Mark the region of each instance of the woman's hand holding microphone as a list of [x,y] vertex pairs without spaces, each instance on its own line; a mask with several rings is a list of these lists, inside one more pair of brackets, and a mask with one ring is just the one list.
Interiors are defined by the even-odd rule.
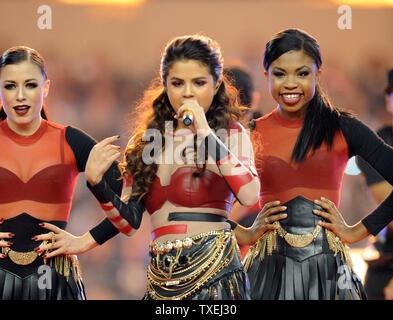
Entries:
[[205,137],[211,132],[211,128],[210,128],[206,118],[204,109],[202,108],[196,100],[191,99],[185,101],[181,107],[179,108],[175,117],[177,120],[181,120],[184,125],[192,130],[194,134],[198,134],[198,136]]

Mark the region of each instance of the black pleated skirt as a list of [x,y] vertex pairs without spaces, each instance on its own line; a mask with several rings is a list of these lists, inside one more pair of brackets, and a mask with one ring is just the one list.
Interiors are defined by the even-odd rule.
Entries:
[[[0,300],[81,300],[85,299],[84,287],[80,275],[73,272],[79,272],[71,266],[71,262],[67,269],[69,273],[67,277],[63,275],[66,268],[57,262],[66,260],[64,256],[55,258],[47,259],[46,264],[40,255],[31,263],[27,265],[16,264],[8,257],[0,259]],[[50,231],[39,226],[40,222],[48,222],[57,226],[64,230],[67,222],[61,221],[46,221],[40,220],[26,213],[22,213],[12,218],[6,220],[0,226],[0,232],[11,232],[15,234],[12,240],[13,244],[10,249],[20,252],[30,252],[40,244],[30,239],[34,236],[46,233]],[[69,257],[67,261],[71,261]]]
[[356,300],[367,299],[365,292],[360,280],[355,273],[351,271],[347,264],[343,263],[339,255],[329,254],[319,254],[300,262],[288,257],[275,253],[270,256],[266,256],[262,262],[257,257],[247,271],[251,284],[251,299],[256,300]]
[[[149,279],[148,286],[148,290],[143,299],[148,300],[158,300],[162,299],[169,300],[173,299],[192,300],[250,300],[250,286],[248,277],[243,268],[240,259],[236,240],[231,232],[228,229],[225,233],[224,245],[221,250],[219,246],[215,247],[220,240],[224,235],[224,231],[219,235],[211,235],[201,240],[198,240],[198,244],[194,244],[188,249],[182,248],[179,257],[179,252],[175,249],[160,255],[151,253],[151,261],[149,267],[157,270],[157,262],[165,266],[165,261],[170,261],[174,257],[178,257],[179,264],[174,267],[174,276],[172,277],[165,273],[165,267],[161,268],[161,272],[155,272],[155,274],[170,282],[181,278],[185,279],[190,275],[197,272],[198,276],[184,282],[181,279],[178,284],[162,285],[157,285]],[[207,267],[205,263],[206,260],[215,255],[217,256]],[[207,272],[211,275],[206,278]],[[209,252],[209,256],[203,253]],[[180,265],[183,260],[184,264]],[[202,270],[199,274],[198,270]]]
[[45,271],[38,273],[34,273],[26,277],[22,278],[15,274],[0,267],[0,300],[86,300],[82,281],[75,281],[72,271],[68,278],[56,272],[55,267],[48,267]]
[[[255,246],[251,248],[244,260],[245,267],[251,283],[251,299],[256,300],[356,300],[367,299],[366,293],[360,280],[343,258],[340,253],[334,253],[329,246],[324,227],[315,240],[304,248],[291,247],[284,239],[276,235],[277,247],[271,254],[262,254],[255,252]],[[299,196],[284,204],[287,208],[288,219],[280,220],[281,227],[291,234],[306,234],[311,232],[322,218],[312,213],[313,209],[324,210],[312,202]]]

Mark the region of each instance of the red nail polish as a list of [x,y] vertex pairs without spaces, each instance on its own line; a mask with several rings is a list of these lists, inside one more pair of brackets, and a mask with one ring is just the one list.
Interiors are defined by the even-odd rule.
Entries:
[[36,241],[37,239],[37,237],[35,236],[31,238],[32,240]]
[[9,232],[9,237],[14,237],[15,235],[16,234],[10,233]]
[[38,247],[34,248],[35,253],[36,252],[39,252],[40,248]]
[[48,256],[45,254],[41,256],[43,257],[41,258],[46,258]]
[[14,243],[12,242],[7,242],[7,245],[10,246]]
[[39,226],[42,226],[40,227],[44,226],[44,223],[39,223]]

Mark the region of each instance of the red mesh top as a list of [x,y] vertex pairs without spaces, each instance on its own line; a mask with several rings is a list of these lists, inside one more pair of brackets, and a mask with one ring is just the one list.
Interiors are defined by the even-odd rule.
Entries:
[[303,119],[295,120],[288,120],[281,117],[276,109],[262,118],[256,120],[256,136],[259,136],[262,142],[261,150],[259,154],[255,155],[258,160],[256,164],[261,182],[261,201],[262,205],[271,201],[279,200],[283,203],[300,195],[312,201],[318,199],[322,196],[332,200],[338,208],[343,176],[348,159],[348,148],[347,143],[341,131],[338,131],[335,136],[332,148],[329,152],[325,143],[313,154],[309,154],[300,164],[290,163],[292,152],[303,123]]
[[9,218],[24,212],[43,220],[56,220],[67,221],[77,176],[79,172],[77,168],[74,154],[65,139],[65,127],[43,120],[39,129],[32,136],[22,136],[15,133],[9,128],[6,119],[0,123],[0,148],[2,152],[0,159],[0,213],[2,218]]

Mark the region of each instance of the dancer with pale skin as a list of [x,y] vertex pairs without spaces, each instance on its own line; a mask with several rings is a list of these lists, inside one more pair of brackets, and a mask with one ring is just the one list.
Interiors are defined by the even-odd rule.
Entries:
[[[93,139],[77,128],[62,125],[49,121],[43,103],[49,93],[50,81],[47,77],[44,59],[36,50],[26,47],[12,47],[0,56],[0,78],[2,107],[0,111],[0,147],[4,151],[0,159],[0,218],[0,246],[2,250],[0,262],[0,299],[9,300],[85,299],[84,287],[78,269],[77,261],[74,255],[83,253],[112,238],[118,231],[107,218],[94,228],[80,236],[74,236],[65,230],[69,216],[76,179],[79,173],[84,171],[89,153],[95,143]],[[114,162],[115,157],[111,157],[112,161],[105,172],[105,178],[115,191],[120,194],[122,183],[117,179],[120,174]],[[51,270],[51,288],[39,287],[39,267],[46,264]],[[110,137],[95,148],[105,145],[113,155],[119,155],[119,148],[111,143],[117,141],[119,137]]]

